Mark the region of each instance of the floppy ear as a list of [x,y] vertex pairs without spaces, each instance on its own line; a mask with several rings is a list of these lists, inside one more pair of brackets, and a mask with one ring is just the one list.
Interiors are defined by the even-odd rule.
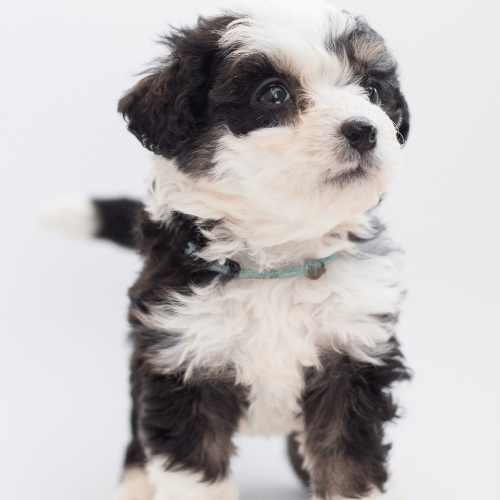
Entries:
[[[134,134],[141,142],[143,146],[157,154],[168,156],[175,155],[176,150],[188,137],[194,121],[186,95],[180,96],[180,90],[175,81],[180,65],[178,62],[159,70],[143,79],[120,100],[118,110],[124,117],[128,123],[128,130]],[[175,99],[179,94],[179,100]]]
[[233,18],[222,16],[217,18],[209,19],[200,18],[194,29],[181,29],[166,38],[161,42],[172,50],[170,56],[164,60],[124,96],[119,102],[118,110],[128,122],[128,128],[141,142],[143,146],[155,153],[170,158],[179,154],[190,140],[194,140],[197,132],[207,123],[207,97],[215,59],[219,50],[217,44],[221,32]]
[[404,146],[408,137],[409,133],[410,123],[410,114],[407,102],[403,95],[404,94],[400,94],[400,98],[398,101],[398,109],[401,114],[400,122],[398,128],[399,133],[398,138],[399,142]]

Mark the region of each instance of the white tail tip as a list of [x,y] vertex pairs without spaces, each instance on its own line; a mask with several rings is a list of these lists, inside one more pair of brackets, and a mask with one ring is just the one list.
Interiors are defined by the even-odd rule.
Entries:
[[91,238],[95,236],[99,229],[99,218],[98,213],[90,198],[80,195],[66,195],[54,199],[46,203],[38,208],[35,213],[35,217],[38,223],[44,228],[58,232],[70,238],[81,240]]

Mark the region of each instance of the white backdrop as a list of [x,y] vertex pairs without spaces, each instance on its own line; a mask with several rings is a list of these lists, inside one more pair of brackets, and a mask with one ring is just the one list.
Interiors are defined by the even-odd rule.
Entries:
[[[0,290],[1,345],[0,382],[0,498],[7,500],[108,500],[117,480],[128,435],[128,419],[126,291],[141,267],[137,256],[103,243],[73,243],[39,229],[30,217],[35,207],[53,197],[69,193],[144,196],[143,178],[151,157],[128,131],[116,109],[117,100],[161,49],[152,41],[172,25],[193,23],[197,15],[215,13],[215,1],[103,0],[19,0],[3,4],[0,28],[1,73],[0,84],[1,227]],[[498,500],[500,460],[499,300],[498,227],[498,140],[500,40],[496,2],[479,1],[466,6],[459,2],[379,0],[340,0],[336,3],[354,13],[362,13],[384,36],[401,62],[402,82],[412,113],[412,127],[405,154],[406,170],[390,188],[383,211],[395,237],[407,250],[409,292],[398,334],[416,378],[397,392],[406,409],[405,418],[389,431],[395,442],[390,461],[394,476],[410,500]],[[242,489],[242,500],[306,499],[285,460],[282,439],[239,439],[240,455],[234,462],[236,479]]]

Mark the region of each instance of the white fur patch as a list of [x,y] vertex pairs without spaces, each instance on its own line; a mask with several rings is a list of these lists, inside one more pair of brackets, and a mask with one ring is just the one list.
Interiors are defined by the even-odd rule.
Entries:
[[[254,0],[243,2],[235,2],[228,12],[240,18],[228,26],[219,43],[223,48],[239,47],[231,54],[235,59],[257,53],[265,53],[279,69],[288,70],[297,75],[306,75],[325,68],[324,64],[326,60],[331,68],[333,59],[326,49],[327,38],[338,36],[354,28],[355,22],[351,16],[320,0],[312,0],[307,2],[276,0],[270,1]],[[336,68],[337,78],[344,71],[338,64]]]
[[68,237],[75,239],[86,239],[94,237],[99,229],[99,220],[97,211],[93,204],[89,198],[81,195],[67,195],[54,199],[39,207],[35,214],[37,222],[43,227],[50,230],[56,231]]
[[201,481],[202,477],[201,474],[184,471],[164,471],[165,458],[156,457],[149,462],[147,468],[150,482],[154,485],[156,492],[153,500],[238,500],[239,496],[238,488],[230,475],[225,479],[211,483]]
[[114,494],[111,500],[153,500],[154,493],[154,489],[149,482],[146,471],[142,468],[136,467],[132,467],[124,471],[120,484]]

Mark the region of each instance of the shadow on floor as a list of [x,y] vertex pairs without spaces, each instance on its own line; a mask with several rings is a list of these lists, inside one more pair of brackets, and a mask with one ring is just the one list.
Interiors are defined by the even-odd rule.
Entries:
[[249,486],[246,487],[242,486],[240,490],[240,500],[309,500],[310,496],[306,489],[301,487],[283,486],[270,487],[270,486],[257,488],[253,488]]

